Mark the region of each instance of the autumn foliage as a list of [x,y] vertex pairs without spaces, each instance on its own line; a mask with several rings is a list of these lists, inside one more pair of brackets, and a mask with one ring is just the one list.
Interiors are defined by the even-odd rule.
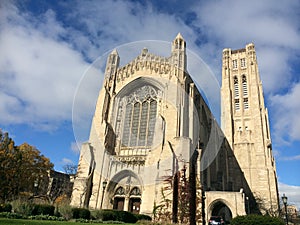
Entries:
[[41,154],[39,150],[32,146],[26,143],[21,144],[20,146],[16,146],[13,140],[9,137],[8,133],[3,133],[0,128],[0,197],[0,202],[5,202],[13,200],[19,198],[21,194],[33,195],[37,190],[35,189],[39,188],[39,191],[46,190],[48,183],[48,174],[49,170],[53,168],[53,165],[48,158]]

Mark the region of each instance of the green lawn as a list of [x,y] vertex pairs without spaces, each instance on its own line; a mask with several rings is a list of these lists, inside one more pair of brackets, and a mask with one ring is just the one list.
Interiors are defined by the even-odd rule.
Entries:
[[[32,220],[16,219],[12,219],[0,218],[0,224],[3,225],[53,225],[51,224],[60,225],[83,225],[88,223],[71,222],[65,221],[52,221],[36,220]],[[92,223],[95,224],[107,225],[109,224],[101,223]],[[130,224],[126,224],[124,225],[128,225]],[[112,225],[111,223],[110,225]]]

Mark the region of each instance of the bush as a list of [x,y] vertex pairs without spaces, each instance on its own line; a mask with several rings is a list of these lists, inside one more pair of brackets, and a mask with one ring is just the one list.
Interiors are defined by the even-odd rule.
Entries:
[[33,215],[32,214],[32,210],[33,212],[34,205],[30,203],[18,201],[16,201],[12,203],[13,205],[13,209],[15,213],[23,215],[24,217],[29,216]]
[[12,208],[12,205],[10,204],[0,204],[0,212],[11,212]]
[[151,221],[152,219],[150,216],[142,214],[135,214],[135,215],[138,221],[139,220],[144,220]]
[[232,219],[230,223],[232,225],[255,225],[259,224],[268,225],[284,225],[284,223],[282,219],[268,216],[257,215],[251,214],[253,215],[239,216],[238,216]]
[[32,210],[31,215],[48,215],[53,216],[54,214],[55,207],[51,205],[34,205]]
[[75,219],[88,219],[89,221],[90,217],[90,211],[88,209],[82,208],[72,208],[72,218]]
[[136,223],[138,219],[134,214],[127,211],[108,210],[107,210],[102,210],[94,212],[93,213],[94,217],[96,217],[96,219],[100,219],[103,221],[120,221],[126,223]]
[[58,214],[62,216],[67,220],[71,219],[73,215],[72,208],[70,205],[60,205],[58,208]]
[[101,219],[103,221],[116,221],[117,219],[117,213],[116,215],[115,211],[111,210],[100,210],[102,211],[98,211],[97,218],[97,219]]

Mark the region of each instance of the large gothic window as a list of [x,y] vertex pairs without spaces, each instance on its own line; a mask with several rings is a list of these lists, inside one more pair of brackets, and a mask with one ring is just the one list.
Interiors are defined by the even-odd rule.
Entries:
[[158,94],[156,89],[150,85],[146,85],[137,89],[129,95],[123,97],[119,103],[117,119],[116,124],[116,129],[117,135],[121,142],[121,147],[149,147],[152,145],[154,133],[155,125],[155,120],[157,113],[157,96]]

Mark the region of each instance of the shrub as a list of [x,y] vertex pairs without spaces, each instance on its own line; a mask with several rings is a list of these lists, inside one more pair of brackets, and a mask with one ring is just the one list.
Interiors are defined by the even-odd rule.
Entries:
[[90,219],[90,211],[88,209],[82,208],[72,208],[72,218],[75,219]]
[[137,218],[134,214],[127,211],[116,211],[118,216],[117,221],[121,221],[127,223],[136,223],[138,219]]
[[127,211],[108,210],[107,210],[99,210],[101,211],[97,211],[93,212],[93,214],[96,219],[100,219],[103,221],[120,221],[126,223],[136,223],[137,219],[138,220],[136,216],[134,214]]
[[150,216],[142,214],[135,214],[135,215],[138,221],[139,220],[144,220],[151,221],[152,219]]
[[10,204],[0,204],[0,212],[11,212],[12,208],[12,205]]
[[268,216],[266,216],[251,214],[253,215],[239,216],[238,216],[232,219],[230,223],[232,225],[255,225],[259,224],[268,225],[284,225],[284,223],[282,219]]
[[70,205],[60,205],[58,208],[58,214],[59,214],[67,220],[71,219],[73,215],[72,208]]
[[53,216],[54,214],[55,207],[51,205],[34,205],[33,208],[31,215],[48,215]]
[[11,204],[13,205],[13,209],[15,213],[20,214],[26,217],[27,216],[31,216],[32,214],[32,210],[33,212],[34,205],[30,203],[18,201],[15,201]]
[[102,211],[98,211],[97,216],[97,217],[95,218],[100,219],[103,221],[115,221],[117,220],[117,216],[115,212],[116,211],[110,210],[100,210]]

